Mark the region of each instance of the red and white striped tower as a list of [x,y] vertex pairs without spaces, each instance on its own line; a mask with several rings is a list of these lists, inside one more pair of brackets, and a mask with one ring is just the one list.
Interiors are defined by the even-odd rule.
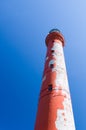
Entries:
[[37,116],[36,121],[35,130],[75,130],[75,128],[73,116],[71,101],[67,76],[65,64],[64,57],[63,49],[64,45],[64,38],[63,36],[58,29],[54,29],[50,31],[46,38],[47,51],[45,64],[43,76],[42,84],[39,101],[38,108]]

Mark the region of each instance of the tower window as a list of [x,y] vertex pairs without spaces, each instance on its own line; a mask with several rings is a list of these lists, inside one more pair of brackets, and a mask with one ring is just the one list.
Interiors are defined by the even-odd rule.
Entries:
[[50,64],[50,67],[51,69],[54,68],[54,64]]
[[48,85],[48,90],[51,91],[52,91],[52,84]]
[[49,63],[49,67],[52,69],[54,66],[55,60],[53,59],[51,59]]
[[51,50],[52,53],[54,53],[54,50]]

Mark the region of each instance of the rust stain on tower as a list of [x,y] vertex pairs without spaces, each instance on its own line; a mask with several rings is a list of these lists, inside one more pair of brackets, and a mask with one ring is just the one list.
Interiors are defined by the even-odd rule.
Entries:
[[63,48],[65,44],[64,38],[60,31],[57,29],[52,29],[47,36],[45,42],[46,42],[47,50],[46,58],[45,63],[44,71],[43,75],[42,84],[38,106],[37,118],[36,119],[35,130],[75,130],[75,128],[73,116],[71,101],[70,93],[69,88],[67,77],[65,62],[64,57]]

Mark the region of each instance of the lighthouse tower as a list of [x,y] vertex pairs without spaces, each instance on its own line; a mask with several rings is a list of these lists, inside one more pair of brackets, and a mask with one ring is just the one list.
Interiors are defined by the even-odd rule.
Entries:
[[46,42],[47,50],[45,62],[45,64],[43,76],[42,83],[39,100],[38,107],[37,117],[36,119],[35,130],[75,130],[75,128],[73,116],[71,101],[70,93],[69,88],[67,76],[65,62],[64,57],[63,48],[65,44],[64,38],[60,31],[57,29],[52,29],[47,36],[45,42]]

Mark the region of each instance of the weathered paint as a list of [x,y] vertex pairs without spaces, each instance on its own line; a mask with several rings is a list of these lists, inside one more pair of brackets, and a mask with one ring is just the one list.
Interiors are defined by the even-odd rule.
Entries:
[[47,49],[47,51],[45,65],[44,70],[42,82],[42,86],[41,88],[39,101],[38,108],[37,117],[36,121],[35,130],[75,130],[73,115],[71,101],[69,87],[68,83],[66,70],[64,57],[63,48],[62,46],[64,46],[64,41],[63,37],[61,33],[53,32],[49,34],[48,35],[46,39]]

